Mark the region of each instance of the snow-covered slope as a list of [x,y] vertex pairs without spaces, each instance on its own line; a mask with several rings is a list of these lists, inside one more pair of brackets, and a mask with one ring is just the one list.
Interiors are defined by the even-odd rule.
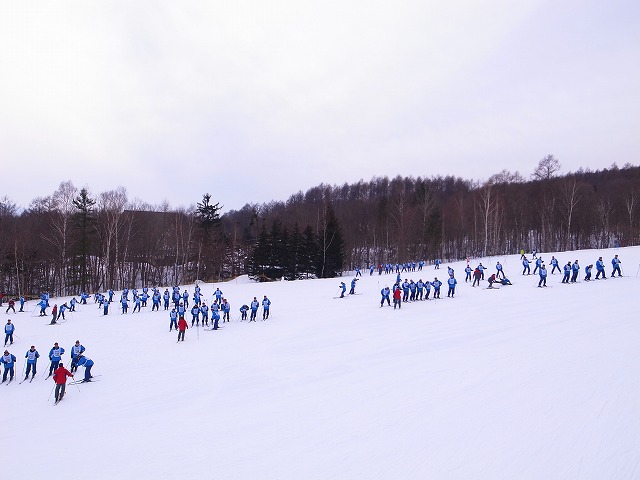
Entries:
[[[255,284],[241,280],[202,287],[208,303],[216,286],[232,304],[232,321],[218,331],[188,330],[185,343],[177,344],[166,311],[120,315],[115,302],[105,318],[91,300],[61,326],[48,326],[48,318],[31,316],[35,301],[28,304],[27,313],[4,316],[15,321],[17,339],[9,349],[18,359],[18,381],[28,347],[34,344],[42,356],[34,382],[0,386],[3,414],[0,471],[4,479],[80,476],[87,479],[586,479],[640,479],[640,333],[638,310],[640,247],[617,249],[556,254],[561,264],[578,259],[583,266],[603,255],[609,277],[614,252],[621,256],[624,277],[562,286],[559,274],[549,276],[548,289],[536,288],[538,276],[522,276],[519,256],[472,259],[492,268],[499,259],[515,285],[493,291],[464,283],[463,262],[453,264],[459,284],[455,299],[433,300],[403,304],[402,309],[380,308],[380,288],[393,285],[394,275],[365,274],[356,286],[358,295],[336,300],[340,279]],[[99,383],[68,387],[65,399],[55,407],[49,397],[54,382],[44,380],[47,353],[56,340],[68,351],[77,338],[85,345]],[[254,323],[238,322],[240,306],[266,294],[272,300],[271,319]],[[446,278],[446,264],[437,272],[430,266],[419,272],[402,274],[403,278]],[[548,264],[551,254],[541,254]]]

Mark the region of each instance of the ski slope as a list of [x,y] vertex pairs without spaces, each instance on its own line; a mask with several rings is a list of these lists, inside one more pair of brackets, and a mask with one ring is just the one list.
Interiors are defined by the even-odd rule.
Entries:
[[[519,255],[471,260],[472,267],[481,260],[491,274],[498,259],[514,285],[490,291],[464,283],[464,262],[451,263],[459,283],[455,299],[447,298],[444,284],[442,299],[403,304],[401,310],[380,306],[380,289],[393,284],[396,276],[364,272],[353,296],[337,299],[340,279],[255,284],[245,279],[201,286],[208,304],[217,286],[232,305],[232,321],[217,331],[189,328],[184,344],[169,329],[168,311],[150,312],[150,305],[140,313],[120,315],[115,301],[104,318],[92,299],[61,326],[48,326],[49,317],[30,316],[36,301],[27,303],[26,313],[4,315],[15,322],[17,340],[8,350],[17,356],[17,381],[0,387],[3,414],[0,471],[3,479],[79,476],[88,479],[434,479],[640,479],[640,331],[638,311],[640,247],[605,250],[555,253],[561,264],[578,259],[582,267],[603,255],[609,278],[614,252],[621,256],[624,278],[583,282],[562,286],[560,274],[549,275],[547,288],[537,288],[538,275],[522,276]],[[67,350],[65,361],[76,338],[87,348],[85,354],[96,362],[92,373],[102,375],[99,382],[67,387],[67,395],[57,407],[48,398],[53,387],[51,379],[45,381],[48,351],[56,341]],[[271,300],[271,319],[254,323],[238,322],[240,306],[266,294]],[[33,344],[41,354],[35,381],[18,385],[26,351]],[[402,274],[403,278],[446,280],[446,262],[440,268]],[[541,253],[550,270],[551,253]]]

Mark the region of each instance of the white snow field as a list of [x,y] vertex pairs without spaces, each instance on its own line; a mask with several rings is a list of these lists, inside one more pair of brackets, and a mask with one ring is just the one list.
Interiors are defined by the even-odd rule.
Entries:
[[[578,259],[582,267],[603,255],[609,278],[613,254],[621,256],[624,278],[583,282],[563,286],[560,274],[549,275],[547,288],[537,288],[538,275],[522,276],[519,255],[471,260],[472,267],[480,261],[492,271],[498,259],[514,285],[489,290],[464,284],[464,262],[451,263],[459,283],[455,299],[448,299],[443,285],[442,299],[403,304],[401,310],[380,306],[380,289],[392,285],[396,275],[363,274],[354,296],[336,300],[340,278],[259,284],[242,279],[202,287],[208,304],[216,286],[232,304],[232,321],[219,331],[187,330],[186,342],[178,344],[166,311],[141,313],[121,315],[115,302],[105,318],[92,300],[60,326],[48,326],[49,318],[31,316],[36,301],[27,303],[27,313],[4,315],[15,322],[17,339],[7,350],[17,356],[17,381],[0,387],[3,414],[0,473],[3,480],[32,478],[135,479],[533,479],[640,479],[640,322],[638,314],[640,247],[628,248],[555,253],[561,264]],[[45,382],[48,351],[56,341],[68,351],[79,338],[100,382],[68,387],[63,402],[53,405],[51,378]],[[272,302],[270,319],[254,323],[238,322],[240,305],[267,294]],[[25,353],[34,344],[42,355],[35,380],[20,385]],[[422,272],[402,273],[403,279],[446,279],[446,262],[439,271],[428,265]],[[549,268],[550,253],[541,253]]]

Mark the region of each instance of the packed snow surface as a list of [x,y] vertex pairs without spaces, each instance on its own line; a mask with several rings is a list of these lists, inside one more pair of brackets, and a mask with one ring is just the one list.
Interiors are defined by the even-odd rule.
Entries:
[[[577,284],[562,285],[561,274],[549,275],[548,288],[537,288],[538,275],[523,276],[520,256],[471,259],[472,268],[481,261],[491,274],[499,260],[514,285],[488,291],[486,281],[474,288],[464,282],[464,261],[402,273],[402,279],[447,279],[446,266],[454,267],[458,284],[455,299],[447,298],[444,284],[441,299],[405,303],[400,310],[380,305],[380,289],[394,284],[395,276],[363,271],[354,295],[337,299],[340,280],[350,283],[353,272],[343,278],[260,284],[243,279],[201,286],[208,305],[217,286],[232,305],[232,320],[217,331],[189,328],[185,342],[177,343],[166,311],[150,312],[151,304],[140,313],[121,315],[116,302],[105,317],[92,298],[62,325],[48,326],[49,317],[38,317],[34,300],[26,304],[26,313],[4,315],[16,324],[16,340],[7,349],[17,357],[17,380],[0,388],[3,414],[0,471],[3,479],[74,477],[89,479],[532,479],[639,479],[640,475],[640,333],[638,313],[640,247],[543,254],[549,273],[552,254],[563,264],[578,259],[582,267]],[[62,358],[68,364],[70,347],[79,338],[100,382],[69,386],[61,404],[53,405],[52,380],[45,380],[50,349],[55,341],[68,350]],[[603,256],[609,278],[614,254],[620,255],[624,277],[584,282],[584,266]],[[239,322],[239,306],[266,295],[272,300],[270,319],[254,323]],[[20,385],[25,353],[34,344],[41,355],[35,380]]]

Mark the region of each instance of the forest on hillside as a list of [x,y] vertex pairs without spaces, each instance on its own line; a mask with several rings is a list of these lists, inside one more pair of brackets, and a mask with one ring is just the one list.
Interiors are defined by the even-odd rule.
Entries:
[[169,285],[218,280],[244,274],[261,281],[315,277],[332,277],[358,266],[440,258],[447,260],[515,253],[523,250],[554,251],[639,244],[640,167],[628,165],[596,171],[581,170],[558,176],[559,162],[550,154],[541,160],[529,179],[505,170],[481,183],[450,176],[378,178],[340,186],[321,184],[304,192],[294,193],[287,201],[254,204],[220,215],[222,198],[214,200],[206,193],[189,209],[173,209],[167,204],[156,206],[130,201],[123,187],[96,195],[65,181],[49,196],[37,198],[21,213],[8,197],[0,200],[0,289],[9,294],[35,294],[45,291],[60,295],[137,286]]

